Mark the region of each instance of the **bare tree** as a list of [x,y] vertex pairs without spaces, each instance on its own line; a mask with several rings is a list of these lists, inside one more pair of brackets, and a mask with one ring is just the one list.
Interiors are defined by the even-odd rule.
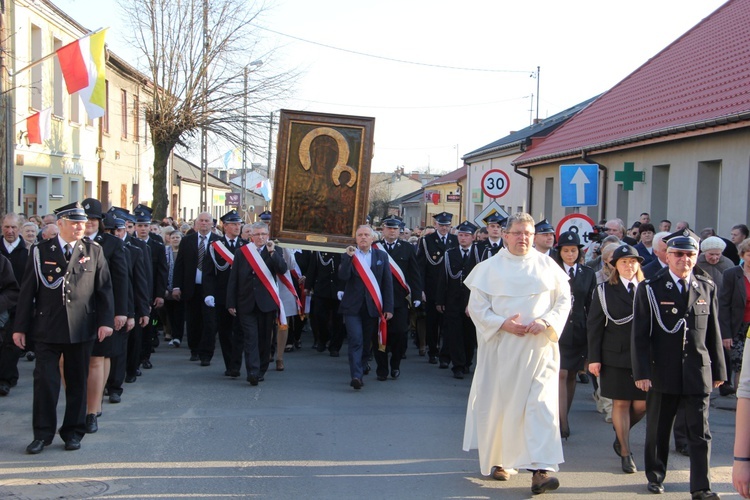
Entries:
[[[247,93],[251,115],[257,115],[263,106],[280,98],[289,90],[296,75],[289,71],[274,73],[270,69],[272,52],[259,53],[260,30],[252,25],[265,10],[265,5],[241,0],[121,0],[120,5],[129,18],[133,29],[132,42],[145,57],[148,65],[148,73],[154,85],[152,102],[144,104],[146,121],[149,125],[154,149],[153,207],[155,218],[166,216],[169,201],[167,190],[167,166],[170,153],[176,145],[188,147],[187,141],[205,128],[207,132],[236,144],[242,143],[243,122],[248,126],[248,145],[255,144],[258,148],[265,143],[265,127],[245,115],[244,98]],[[252,85],[245,86],[245,71],[250,71]],[[263,59],[262,67],[256,62]]]

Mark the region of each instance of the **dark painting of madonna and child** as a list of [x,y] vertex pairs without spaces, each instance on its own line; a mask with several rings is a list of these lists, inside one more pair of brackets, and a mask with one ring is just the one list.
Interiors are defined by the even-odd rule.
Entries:
[[282,110],[280,124],[273,204],[272,233],[278,240],[322,247],[347,245],[353,242],[357,226],[364,223],[366,219],[374,126],[374,118],[301,112]]

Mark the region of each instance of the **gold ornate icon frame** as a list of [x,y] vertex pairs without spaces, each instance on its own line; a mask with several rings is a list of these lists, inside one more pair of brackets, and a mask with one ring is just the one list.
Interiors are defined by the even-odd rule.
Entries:
[[271,233],[274,238],[293,247],[329,251],[343,251],[344,247],[353,244],[357,226],[366,222],[371,162],[373,152],[374,118],[285,110],[281,112],[274,188]]

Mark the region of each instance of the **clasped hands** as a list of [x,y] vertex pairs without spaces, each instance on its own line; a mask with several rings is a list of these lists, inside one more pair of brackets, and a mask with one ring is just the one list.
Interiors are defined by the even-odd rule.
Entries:
[[515,314],[515,315],[505,320],[501,327],[501,329],[517,336],[522,337],[528,334],[536,335],[546,330],[546,325],[540,320],[535,320],[527,324],[520,323],[518,320],[520,318],[520,314]]

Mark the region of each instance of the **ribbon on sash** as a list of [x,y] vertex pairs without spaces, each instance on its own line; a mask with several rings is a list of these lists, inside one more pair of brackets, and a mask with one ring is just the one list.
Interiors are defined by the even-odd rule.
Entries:
[[298,314],[304,319],[304,310],[301,302],[294,285],[292,282],[292,278],[289,270],[287,272],[278,276],[279,280],[292,295],[294,298],[296,303]]
[[[307,298],[305,292],[304,286],[300,286],[299,291],[299,301],[301,304],[305,304]],[[295,283],[299,283],[301,277],[297,269],[293,269],[290,271],[292,277],[295,281]],[[300,314],[303,315],[305,311],[302,307]]]
[[395,261],[385,249],[382,243],[378,242],[373,244],[373,246],[379,249],[384,251],[388,256],[389,261],[392,274],[396,280],[406,291],[407,295],[411,294],[410,288],[406,280],[404,273]]
[[[387,322],[383,310],[383,305],[381,293],[378,283],[370,268],[364,266],[356,254],[352,256],[352,263],[354,267],[365,286],[377,308],[379,316],[378,343],[378,349],[382,352],[386,352],[387,334]],[[374,255],[372,258],[376,258]]]
[[214,251],[218,253],[225,261],[232,265],[234,260],[234,256],[230,250],[225,246],[223,242],[216,240],[211,245],[214,249]]
[[277,285],[270,271],[261,256],[255,245],[250,244],[240,247],[241,251],[276,304],[279,309],[279,325],[287,325],[285,312],[280,297]]

